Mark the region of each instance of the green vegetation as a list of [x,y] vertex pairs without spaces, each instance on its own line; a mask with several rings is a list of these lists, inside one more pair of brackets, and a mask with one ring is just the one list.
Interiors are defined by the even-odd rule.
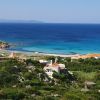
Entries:
[[[7,99],[14,100],[100,100],[100,76],[100,59],[96,59],[92,58],[88,59],[84,59],[74,60],[72,62],[70,58],[62,58],[58,57],[58,62],[63,63],[65,64],[68,71],[66,71],[67,72],[61,74],[54,72],[53,77],[55,78],[51,79],[45,74],[43,68],[45,65],[46,64],[41,64],[37,61],[29,59],[23,62],[16,59],[12,59],[4,60],[0,62],[0,100],[9,100]],[[84,87],[86,81],[96,83],[93,85],[87,85],[88,91],[81,91]],[[52,59],[54,62],[54,57],[46,57],[46,59]],[[73,74],[68,73],[70,70]]]

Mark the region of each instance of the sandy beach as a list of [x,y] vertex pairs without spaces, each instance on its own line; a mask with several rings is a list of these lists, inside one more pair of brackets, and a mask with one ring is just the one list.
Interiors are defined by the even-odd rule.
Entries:
[[18,53],[30,56],[53,56],[58,57],[56,56],[63,57],[76,57],[81,55],[79,54],[71,54],[73,55],[69,54],[54,54],[46,53],[32,52],[20,51],[16,51],[8,50],[0,49],[0,54],[3,54],[4,53],[9,55],[10,54],[13,52],[14,53]]
[[93,57],[96,58],[100,58],[100,54],[95,53],[93,54],[83,54],[85,55],[77,54],[53,54],[47,53],[33,52],[22,51],[18,51],[8,50],[0,49],[0,55],[4,55],[2,54],[7,55],[4,57],[11,55],[9,54],[14,53],[18,55],[16,56],[23,55],[27,57],[28,55],[28,57],[31,56],[29,57],[34,56],[38,56],[36,57],[40,56],[39,57],[46,56],[50,56],[59,57],[57,56],[61,57],[65,57],[63,58],[70,57],[72,59],[80,59],[80,58],[84,59]]

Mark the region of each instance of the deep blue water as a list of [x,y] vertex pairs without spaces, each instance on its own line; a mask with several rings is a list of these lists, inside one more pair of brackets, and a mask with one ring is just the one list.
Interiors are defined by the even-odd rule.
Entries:
[[7,23],[4,23],[0,24],[0,40],[1,40],[16,44],[16,45],[17,46],[10,49],[21,50],[42,52],[51,53],[67,54],[76,53],[82,53],[80,54],[89,53],[100,53],[100,25],[98,24],[24,24],[17,24],[11,23],[13,24]]

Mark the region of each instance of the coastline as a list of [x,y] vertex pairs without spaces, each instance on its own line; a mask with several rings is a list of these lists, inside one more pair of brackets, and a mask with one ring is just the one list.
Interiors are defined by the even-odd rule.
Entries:
[[17,55],[17,57],[20,57],[20,55],[24,55],[24,57],[32,57],[30,56],[36,57],[49,56],[59,57],[66,58],[68,57],[72,59],[78,59],[82,58],[80,59],[92,58],[96,58],[96,59],[100,58],[100,54],[96,53],[84,54],[58,54],[48,53],[34,52],[22,51],[12,50],[0,49],[0,55],[4,54],[9,55],[4,57],[7,57],[13,53]]
[[34,52],[22,51],[12,50],[8,50],[0,49],[0,55],[1,53],[5,53],[9,54],[13,52],[14,53],[19,53],[31,56],[50,56],[59,57],[57,56],[62,57],[76,57],[81,55],[79,54],[58,54],[48,53]]

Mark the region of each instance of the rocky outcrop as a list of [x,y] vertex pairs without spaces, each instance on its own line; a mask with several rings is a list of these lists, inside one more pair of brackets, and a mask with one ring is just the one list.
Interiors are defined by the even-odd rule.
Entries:
[[0,49],[6,49],[10,47],[10,46],[11,45],[6,42],[0,41]]

